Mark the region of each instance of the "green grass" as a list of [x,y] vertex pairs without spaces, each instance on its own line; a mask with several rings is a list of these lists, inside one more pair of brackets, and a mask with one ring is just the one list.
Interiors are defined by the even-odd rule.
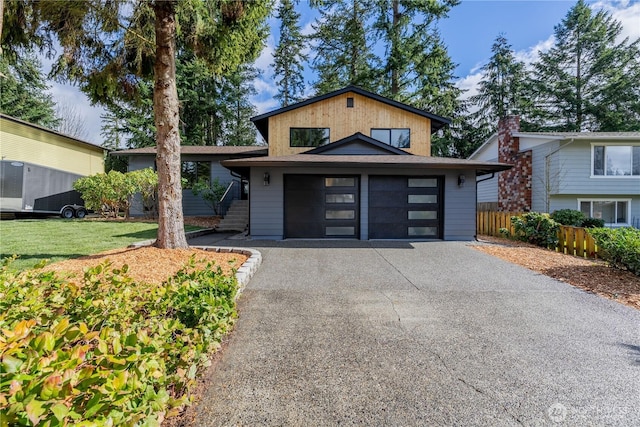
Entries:
[[[157,235],[157,223],[131,222],[99,221],[52,219],[31,219],[29,220],[6,220],[0,221],[0,260],[16,254],[19,258],[12,263],[12,269],[20,270],[32,267],[41,261],[47,259],[52,262],[94,254],[106,250],[127,246],[132,243],[144,240],[155,239]],[[185,230],[190,231],[198,228],[187,226]]]

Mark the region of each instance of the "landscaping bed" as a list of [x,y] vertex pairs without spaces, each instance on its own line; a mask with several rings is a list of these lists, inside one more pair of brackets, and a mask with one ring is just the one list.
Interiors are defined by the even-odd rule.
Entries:
[[600,260],[589,260],[561,253],[522,242],[487,236],[478,236],[478,240],[484,244],[472,246],[476,249],[502,259],[522,266],[585,290],[605,297],[640,310],[640,277],[630,272],[613,268]]

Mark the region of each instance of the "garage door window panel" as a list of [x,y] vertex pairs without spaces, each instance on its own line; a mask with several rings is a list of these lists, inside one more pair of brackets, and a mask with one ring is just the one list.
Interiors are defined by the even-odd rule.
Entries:
[[408,200],[407,200],[409,204],[434,204],[438,203],[438,199],[437,195],[425,194],[410,194],[407,196]]
[[325,210],[325,219],[330,220],[351,220],[355,219],[355,210]]
[[355,203],[355,195],[352,193],[338,193],[334,194],[325,194],[325,203],[346,204],[350,204]]
[[437,235],[437,227],[408,227],[408,235],[414,237],[420,236],[421,237],[436,237]]
[[408,211],[408,219],[411,220],[437,220],[437,211],[435,210],[423,210],[421,211]]

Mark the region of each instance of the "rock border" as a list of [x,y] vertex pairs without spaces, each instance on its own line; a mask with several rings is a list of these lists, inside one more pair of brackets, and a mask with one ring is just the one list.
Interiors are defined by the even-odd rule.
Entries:
[[242,264],[235,274],[236,279],[238,283],[238,291],[236,296],[236,300],[242,292],[261,264],[262,260],[262,256],[260,252],[254,249],[247,248],[225,247],[203,246],[191,246],[193,248],[221,253],[236,253],[244,255],[248,257],[246,261]]
[[[240,267],[235,274],[236,279],[238,283],[238,291],[236,295],[236,300],[238,298],[261,264],[262,260],[262,256],[260,252],[254,249],[246,248],[208,246],[189,246],[193,248],[222,253],[237,253],[249,257]],[[185,233],[187,240],[214,232],[214,229],[205,229],[191,232]],[[136,242],[128,246],[128,248],[137,248],[151,245],[155,242],[155,238],[143,241]]]

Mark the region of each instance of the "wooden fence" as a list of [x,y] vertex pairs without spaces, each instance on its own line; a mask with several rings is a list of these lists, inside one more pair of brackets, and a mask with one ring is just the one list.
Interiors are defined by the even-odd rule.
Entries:
[[[559,241],[554,250],[562,253],[589,258],[598,258],[598,254],[597,247],[593,238],[582,227],[561,226],[559,233]],[[511,217],[520,215],[522,213],[512,212],[477,211],[477,234],[499,237],[504,237],[499,230],[503,228],[508,230],[512,235],[515,231],[511,221]]]

